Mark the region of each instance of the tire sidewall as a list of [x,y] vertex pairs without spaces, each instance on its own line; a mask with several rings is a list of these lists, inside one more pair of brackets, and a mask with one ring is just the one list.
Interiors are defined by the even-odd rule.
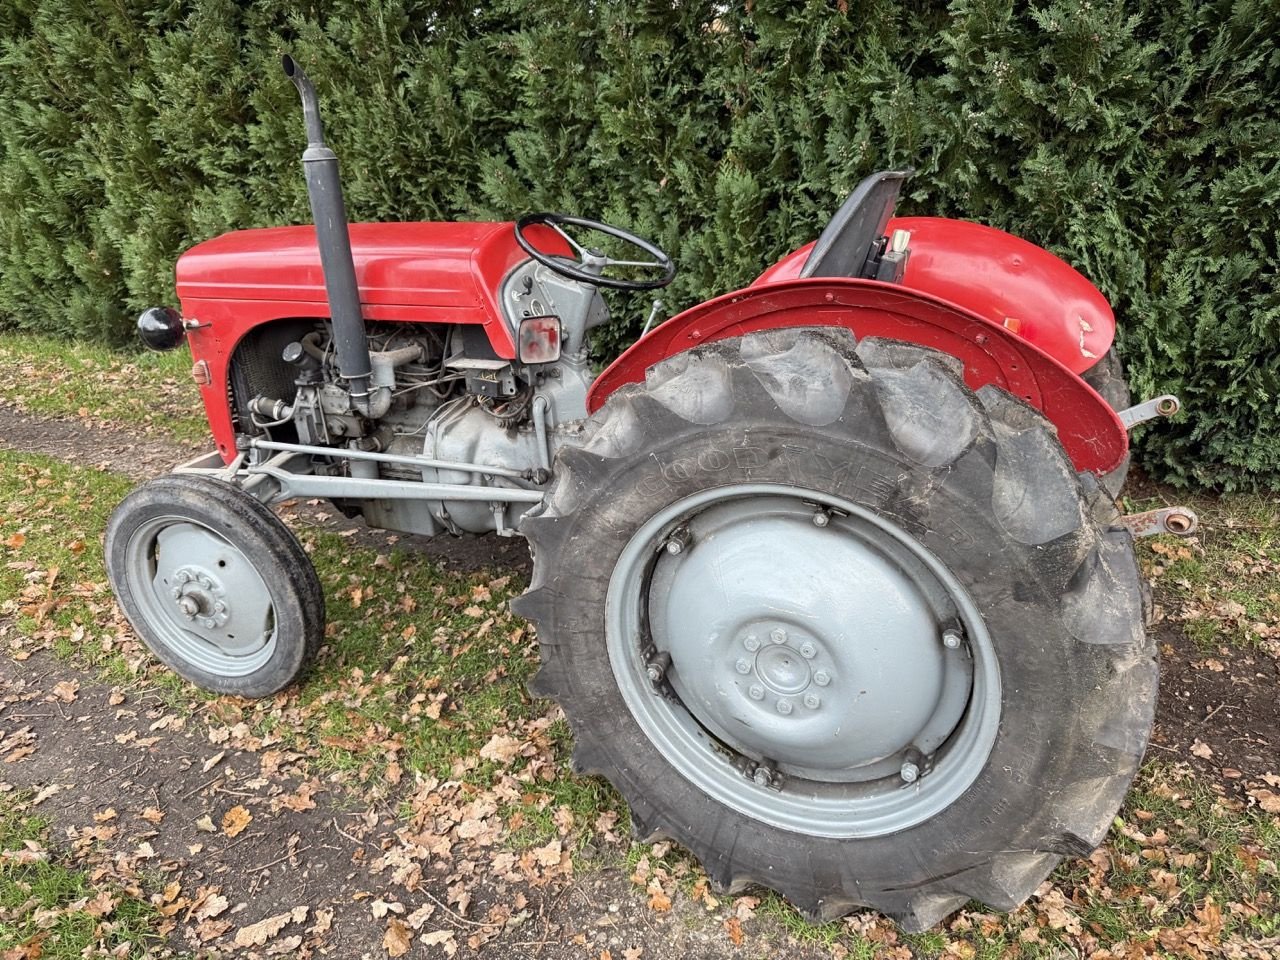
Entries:
[[[144,643],[162,662],[180,676],[204,690],[254,699],[269,695],[294,682],[306,666],[323,631],[323,605],[317,613],[312,595],[319,590],[314,571],[295,537],[267,507],[236,488],[208,478],[178,475],[155,479],[132,491],[114,512],[108,527],[105,548],[108,574],[120,606]],[[208,672],[187,660],[150,626],[144,609],[136,602],[136,591],[153,589],[150,583],[134,583],[127,558],[130,540],[146,523],[164,517],[174,517],[176,522],[195,521],[227,540],[257,570],[267,588],[274,611],[275,648],[269,660],[252,672],[238,677]]]

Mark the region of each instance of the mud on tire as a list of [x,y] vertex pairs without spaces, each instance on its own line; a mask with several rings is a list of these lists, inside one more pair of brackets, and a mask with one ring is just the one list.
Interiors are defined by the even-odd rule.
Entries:
[[[952,358],[919,347],[816,327],[765,332],[707,345],[654,366],[643,384],[620,389],[589,423],[583,447],[562,450],[546,502],[522,522],[536,561],[531,588],[514,606],[537,624],[543,665],[530,688],[561,703],[575,733],[574,769],[607,777],[628,801],[638,837],[670,836],[696,854],[719,889],[733,892],[755,883],[776,889],[813,919],[831,919],[865,904],[890,915],[909,931],[926,929],[972,898],[1008,910],[1025,900],[1064,855],[1083,855],[1101,841],[1138,768],[1152,724],[1158,679],[1153,645],[1144,637],[1140,581],[1129,537],[1093,476],[1076,474],[1042,415],[997,389],[967,390]],[[949,629],[964,640],[948,650],[941,639]]]

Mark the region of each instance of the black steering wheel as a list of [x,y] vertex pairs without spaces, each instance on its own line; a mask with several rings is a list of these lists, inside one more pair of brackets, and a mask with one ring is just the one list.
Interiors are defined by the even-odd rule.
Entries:
[[[667,254],[655,245],[621,228],[591,219],[550,212],[534,212],[521,217],[515,224],[515,236],[518,243],[530,257],[562,276],[587,284],[621,290],[649,290],[664,287],[676,276],[676,266]],[[640,249],[653,259],[644,261],[614,260],[596,249],[583,247],[563,229],[563,225],[592,230],[614,237]],[[532,225],[545,225],[560,235],[574,251],[578,259],[574,261],[537,250],[525,235],[525,230]],[[610,267],[623,267],[662,272],[656,279],[640,280],[606,276],[603,272]]]

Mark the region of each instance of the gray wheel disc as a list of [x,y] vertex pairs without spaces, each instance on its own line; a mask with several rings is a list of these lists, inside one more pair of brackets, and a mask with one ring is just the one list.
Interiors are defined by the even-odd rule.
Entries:
[[204,524],[179,516],[159,516],[136,528],[125,549],[126,578],[148,623],[173,653],[202,671],[226,678],[250,675],[270,660],[276,648],[275,612],[270,592],[260,573],[240,550]]
[[621,694],[639,726],[682,775],[720,803],[766,823],[810,836],[837,838],[878,836],[903,830],[933,817],[960,797],[982,770],[999,727],[1001,696],[999,672],[990,637],[972,600],[950,572],[903,529],[849,502],[815,491],[777,484],[753,483],[712,488],[672,504],[651,518],[626,545],[610,580],[606,606],[606,643]]

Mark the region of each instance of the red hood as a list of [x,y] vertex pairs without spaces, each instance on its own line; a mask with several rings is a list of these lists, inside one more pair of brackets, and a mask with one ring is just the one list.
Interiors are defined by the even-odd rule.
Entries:
[[[496,308],[498,286],[508,270],[526,256],[516,244],[511,223],[422,223],[352,223],[350,233],[362,303],[369,305],[408,305],[489,311]],[[177,263],[177,288],[181,300],[259,300],[325,303],[327,299],[313,225],[243,230],[223,235],[192,247]]]

